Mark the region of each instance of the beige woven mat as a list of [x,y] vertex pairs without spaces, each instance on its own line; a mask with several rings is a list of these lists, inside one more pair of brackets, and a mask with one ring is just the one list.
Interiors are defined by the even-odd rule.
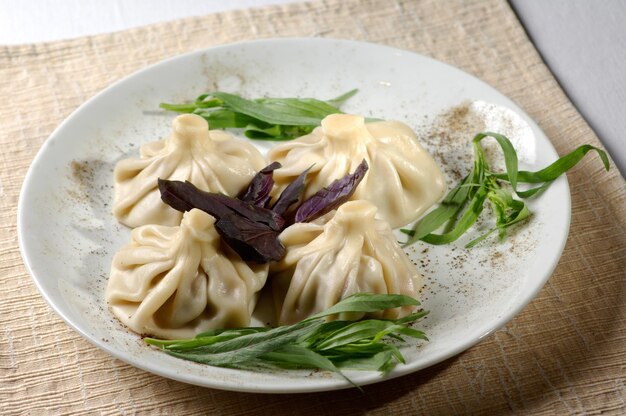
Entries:
[[615,168],[603,173],[597,160],[586,159],[568,175],[572,189],[573,217],[568,245],[556,271],[537,298],[511,323],[470,350],[432,368],[394,380],[366,387],[364,396],[356,390],[302,395],[257,395],[203,389],[145,373],[108,356],[77,335],[45,304],[25,271],[19,253],[15,226],[17,198],[25,173],[39,147],[56,126],[79,105],[107,85],[143,67],[179,53],[222,43],[275,36],[321,36],[367,40],[413,50],[457,66],[487,81],[520,104],[538,122],[562,155],[583,143],[598,144],[598,140],[567,99],[532,46],[507,3],[503,1],[328,1],[225,13],[150,26],[119,33],[46,44],[0,48],[0,90],[3,103],[0,118],[0,388],[0,412],[8,414],[119,414],[150,413],[179,415],[206,414],[468,414],[527,413],[542,414],[626,413],[624,383],[626,356],[626,239],[626,197],[624,182]]

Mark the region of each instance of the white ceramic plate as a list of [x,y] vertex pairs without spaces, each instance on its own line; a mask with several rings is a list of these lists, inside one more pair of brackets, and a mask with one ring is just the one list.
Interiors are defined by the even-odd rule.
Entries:
[[[471,155],[470,132],[459,133],[461,110],[449,112],[449,108],[475,101],[469,112],[480,110],[482,123],[464,123],[474,133],[484,129],[500,131],[510,135],[520,153],[521,168],[536,169],[555,161],[557,154],[542,131],[517,105],[485,83],[455,68],[418,54],[383,46],[350,41],[318,39],[274,39],[220,46],[176,57],[149,67],[111,86],[78,108],[46,141],[29,170],[19,200],[18,219],[19,237],[24,261],[39,290],[50,305],[69,325],[98,347],[129,364],[172,379],[213,388],[258,392],[298,392],[327,390],[350,387],[343,379],[324,373],[305,371],[262,373],[216,368],[176,359],[145,345],[138,336],[123,328],[108,310],[103,298],[111,260],[116,250],[129,240],[129,230],[118,224],[110,213],[113,188],[112,171],[117,160],[137,154],[140,144],[167,136],[174,114],[158,111],[158,103],[187,101],[208,90],[225,90],[250,96],[309,96],[326,99],[356,87],[361,91],[344,106],[345,111],[404,121],[415,128],[453,182],[455,173],[468,171],[471,160],[461,154]],[[429,343],[417,343],[403,349],[408,364],[400,365],[385,378],[393,378],[434,364],[465,350],[507,322],[535,296],[552,273],[566,241],[570,216],[570,198],[566,178],[562,178],[530,205],[535,214],[530,223],[517,229],[504,244],[493,240],[468,252],[463,247],[467,237],[457,244],[436,247],[418,243],[407,251],[427,280],[422,305],[432,313],[420,324],[430,337]],[[347,372],[360,385],[384,380],[380,374],[372,372]],[[447,111],[448,121],[439,114]],[[266,151],[268,143],[259,145]]]

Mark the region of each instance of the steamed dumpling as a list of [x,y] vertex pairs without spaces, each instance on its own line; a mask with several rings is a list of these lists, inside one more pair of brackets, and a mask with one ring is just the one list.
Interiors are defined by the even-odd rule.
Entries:
[[131,158],[120,161],[115,168],[115,194],[113,213],[120,222],[131,227],[135,227],[146,224],[179,225],[182,214],[161,202],[157,178],[172,180],[189,181],[202,190],[235,196],[245,188],[256,173],[265,166],[264,158],[252,144],[234,138],[225,132],[216,130],[208,131],[208,123],[202,117],[191,114],[177,116],[173,123],[173,132],[169,138],[145,144],[140,148],[140,158]]
[[284,166],[273,173],[278,192],[283,189],[303,171],[310,167],[305,197],[310,196],[333,181],[353,172],[364,158],[368,163],[369,171],[353,195],[352,200],[362,199],[371,201],[378,207],[380,216],[388,221],[393,228],[399,227],[415,220],[443,196],[445,189],[445,180],[434,160],[418,142],[414,133],[408,126],[400,122],[388,121],[365,123],[363,117],[344,114],[334,114],[326,117],[312,133],[273,148],[268,155],[270,162],[278,161]]
[[114,256],[106,295],[106,299],[112,311],[124,324],[137,333],[172,339],[192,337],[201,332],[211,329],[249,326],[250,318],[255,306],[258,293],[265,284],[269,266],[248,264],[226,246],[220,243],[220,238],[214,227],[214,218],[205,212],[194,209],[184,214],[181,225],[175,227],[152,225],[143,226],[132,230],[132,242],[125,246]]
[[[297,223],[287,228],[279,237],[287,250],[285,257],[271,266],[271,280],[279,324],[289,324],[297,322],[332,306],[342,299],[355,293],[366,292],[381,294],[403,294],[416,298],[423,283],[421,276],[397,242],[388,222],[376,218],[376,207],[367,201],[351,201],[342,205],[336,212],[332,212],[313,223]],[[414,311],[414,307],[405,307],[386,311],[373,317],[394,318],[405,316]]]

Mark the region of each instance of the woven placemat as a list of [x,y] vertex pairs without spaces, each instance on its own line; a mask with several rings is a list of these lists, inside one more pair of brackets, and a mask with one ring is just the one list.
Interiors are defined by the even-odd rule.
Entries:
[[330,0],[252,10],[237,11],[159,24],[118,33],[52,43],[0,48],[0,91],[5,103],[0,116],[0,384],[0,412],[7,414],[118,414],[151,413],[180,415],[207,414],[465,414],[529,413],[538,414],[626,413],[624,383],[626,356],[626,233],[626,195],[624,181],[615,168],[606,174],[596,159],[589,157],[568,174],[572,191],[572,225],[567,247],[557,269],[537,298],[515,320],[466,352],[424,371],[364,388],[365,395],[354,389],[335,392],[297,395],[270,395],[235,393],[201,388],[165,379],[131,367],[102,352],[73,332],[45,303],[26,272],[19,253],[16,228],[16,204],[25,173],[38,149],[54,128],[78,106],[107,85],[143,67],[180,53],[223,43],[276,36],[318,36],[366,40],[416,51],[459,67],[487,81],[521,105],[540,125],[561,155],[584,143],[600,143],[563,93],[533,47],[507,3],[499,0],[469,1],[384,1]]

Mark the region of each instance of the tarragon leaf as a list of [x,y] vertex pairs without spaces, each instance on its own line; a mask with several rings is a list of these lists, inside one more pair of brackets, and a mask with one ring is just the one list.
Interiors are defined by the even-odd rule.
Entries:
[[400,319],[392,320],[337,321],[325,322],[322,317],[342,312],[367,312],[420,304],[414,299],[405,295],[373,294],[356,294],[340,301],[336,306],[296,324],[269,329],[265,328],[255,328],[223,329],[208,331],[191,340],[161,340],[146,338],[145,342],[160,348],[172,355],[184,359],[217,366],[257,371],[274,368],[296,369],[301,368],[317,368],[339,374],[352,383],[340,370],[345,369],[389,371],[398,363],[404,363],[404,358],[399,348],[386,342],[386,338],[399,339],[400,335],[426,340],[421,331],[408,327],[408,323],[425,316],[426,312],[419,312]]
[[323,101],[311,98],[269,98],[247,99],[237,95],[219,91],[200,95],[193,103],[175,104],[161,103],[160,107],[166,110],[182,113],[193,113],[207,119],[210,129],[244,128],[244,135],[252,139],[269,140],[289,140],[309,133],[316,127],[320,125],[322,119],[330,114],[341,113],[339,106],[355,94],[358,90],[353,90],[327,101]]
[[[465,247],[472,248],[497,231],[501,240],[505,237],[506,229],[531,217],[531,212],[523,201],[515,199],[511,193],[500,186],[499,180],[509,182],[514,193],[521,198],[527,198],[535,196],[544,191],[561,175],[574,166],[590,151],[597,152],[607,170],[609,169],[608,157],[604,151],[590,145],[583,145],[567,155],[560,158],[549,166],[536,172],[519,171],[517,154],[511,142],[502,134],[487,132],[477,134],[472,141],[475,160],[472,170],[444,199],[440,205],[415,224],[412,229],[400,230],[409,236],[404,245],[411,244],[419,240],[432,244],[445,244],[453,242],[470,229],[482,212],[484,202],[490,201],[496,220],[496,227],[469,242]],[[495,138],[503,153],[507,172],[491,172],[480,142],[487,137]],[[521,183],[539,183],[542,185],[521,191],[517,186]],[[433,232],[446,223],[443,234],[437,234]]]
[[264,128],[265,125],[259,126],[260,123],[255,119],[244,114],[238,113],[229,109],[218,109],[211,111],[195,111],[194,113],[204,118],[208,122],[210,130],[211,129],[245,128],[253,123],[257,123],[258,128]]
[[222,100],[226,107],[236,112],[244,114],[266,123],[275,124],[297,126],[302,125],[317,125],[325,115],[321,117],[310,112],[316,108],[310,105],[305,106],[308,111],[304,111],[300,106],[295,106],[283,100],[281,105],[276,101],[263,103],[258,101],[246,99],[238,95],[222,92],[213,92],[211,95]]
[[358,293],[346,298],[340,302],[324,311],[307,318],[307,320],[310,320],[337,314],[344,313],[362,312],[365,313],[406,306],[419,306],[420,304],[417,300],[409,296],[396,294],[382,294]]
[[358,91],[358,89],[353,89],[339,96],[332,99],[326,101],[331,105],[337,107],[339,107],[346,101],[350,98],[354,96]]

